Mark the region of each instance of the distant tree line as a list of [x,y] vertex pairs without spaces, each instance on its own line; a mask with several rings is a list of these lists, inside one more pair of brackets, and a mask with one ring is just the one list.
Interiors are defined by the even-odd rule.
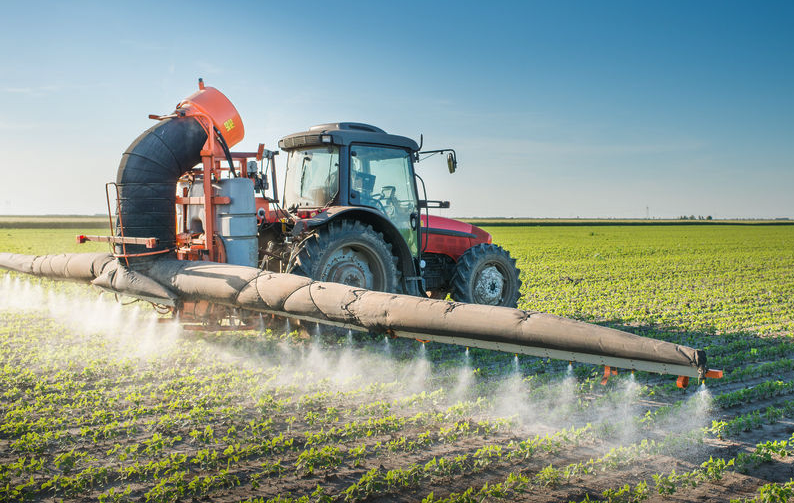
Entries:
[[711,220],[713,219],[711,215],[709,215],[705,217],[701,215],[697,216],[697,217],[693,215],[687,216],[683,215],[677,218],[680,220]]

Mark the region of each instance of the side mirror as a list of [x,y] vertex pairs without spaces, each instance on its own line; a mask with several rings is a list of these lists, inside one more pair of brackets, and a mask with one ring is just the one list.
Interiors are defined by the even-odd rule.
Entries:
[[455,172],[457,168],[457,161],[453,153],[451,152],[447,154],[447,163],[450,174],[456,173]]

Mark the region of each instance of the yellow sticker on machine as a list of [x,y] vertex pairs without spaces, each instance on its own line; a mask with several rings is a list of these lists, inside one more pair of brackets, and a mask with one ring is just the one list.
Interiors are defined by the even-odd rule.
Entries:
[[225,120],[224,125],[227,131],[229,131],[235,127],[233,120],[234,119],[230,119],[226,121]]

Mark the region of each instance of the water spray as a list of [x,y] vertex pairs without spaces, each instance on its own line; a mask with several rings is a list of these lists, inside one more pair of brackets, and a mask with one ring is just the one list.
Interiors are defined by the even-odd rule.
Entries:
[[391,350],[389,338],[386,334],[384,337],[384,351],[388,356],[391,352]]
[[319,345],[320,343],[321,328],[319,323],[315,323],[314,336],[313,338],[316,345]]
[[469,348],[466,346],[464,354],[464,360],[463,364],[458,370],[456,378],[456,383],[452,390],[452,395],[453,400],[458,401],[464,400],[468,397],[469,391],[473,383],[473,373],[470,364]]

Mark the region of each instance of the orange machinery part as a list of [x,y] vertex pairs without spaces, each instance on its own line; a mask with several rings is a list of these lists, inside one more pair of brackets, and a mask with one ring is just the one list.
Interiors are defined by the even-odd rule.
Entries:
[[[216,156],[223,156],[222,151],[218,150],[219,145],[215,141],[215,134],[211,126],[219,131],[229,149],[240,142],[244,136],[244,126],[238,111],[227,97],[215,88],[205,86],[203,80],[199,78],[199,90],[180,102],[176,108],[176,112],[181,115],[193,117],[202,125],[207,132],[207,140],[201,152],[204,175],[203,182],[205,195],[213,194],[212,177],[216,162]],[[210,197],[204,203],[205,217],[205,235],[210,238],[205,240],[204,247],[207,251],[209,260],[219,262],[226,262],[225,251],[222,247],[222,243],[216,239],[215,228],[215,213],[214,198]],[[182,254],[185,258],[190,258],[193,254],[189,251]],[[229,169],[235,169],[230,164]],[[241,171],[246,170],[243,165]]]
[[609,366],[605,366],[604,369],[604,373],[602,378],[600,382],[601,385],[606,385],[610,376],[615,376],[619,373],[618,372],[616,368],[612,368]]
[[[604,366],[604,373],[600,383],[605,386],[608,381],[609,377],[617,375],[617,369],[608,366]],[[723,371],[716,369],[709,369],[704,376],[706,378],[713,378],[718,379],[723,377]],[[676,383],[678,388],[686,388],[689,383],[689,376],[678,376]]]
[[238,111],[227,97],[216,88],[204,86],[203,81],[199,81],[199,90],[181,101],[177,106],[177,110],[183,111],[188,115],[198,114],[207,116],[212,120],[213,124],[221,133],[229,148],[239,143],[244,138],[244,126]]

